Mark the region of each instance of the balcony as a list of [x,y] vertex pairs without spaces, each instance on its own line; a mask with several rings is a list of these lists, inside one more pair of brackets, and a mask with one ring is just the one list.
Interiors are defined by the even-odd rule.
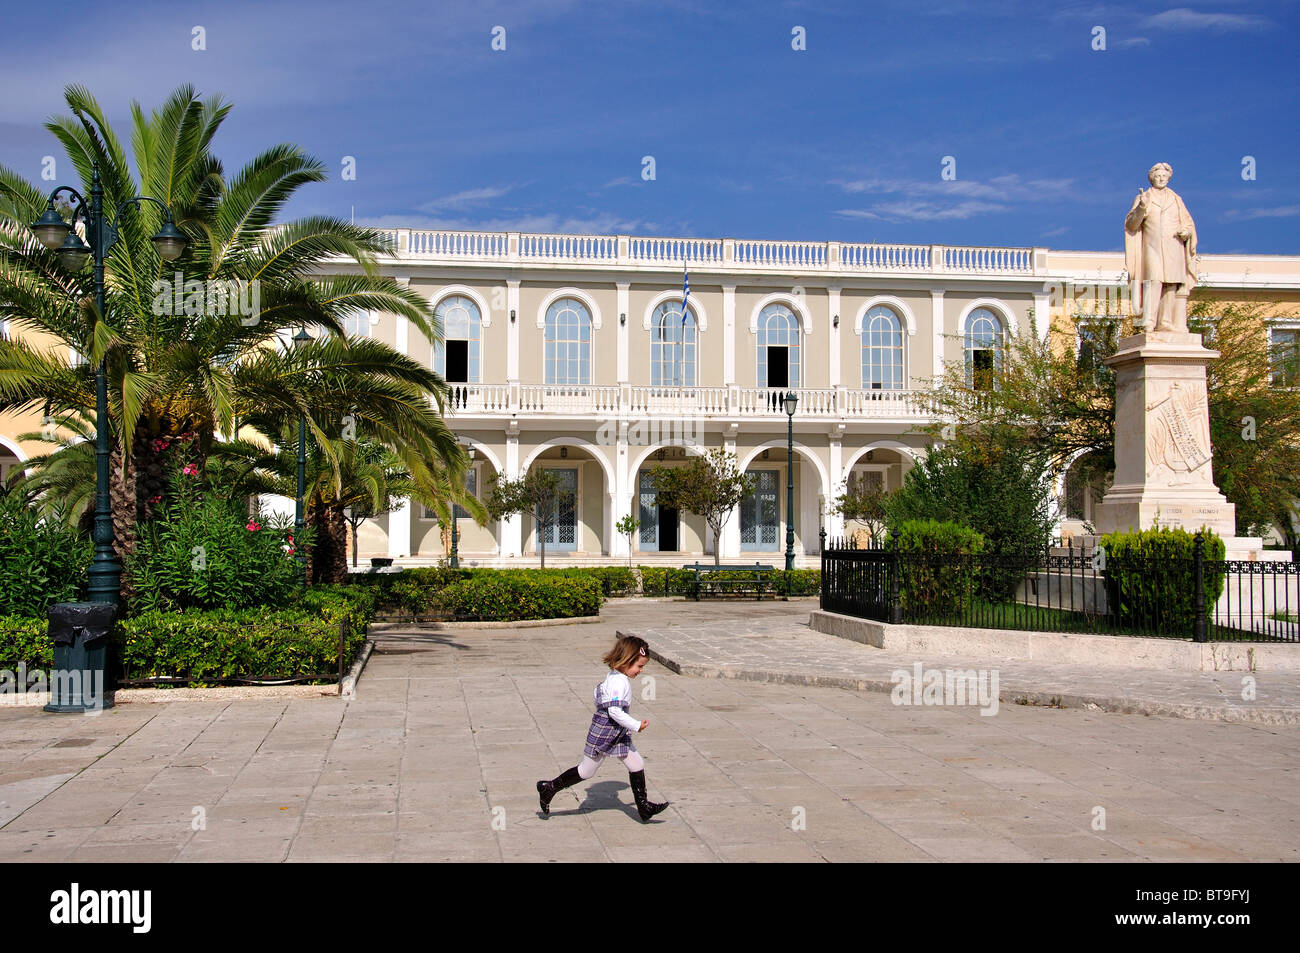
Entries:
[[576,235],[505,232],[475,232],[399,228],[379,230],[393,242],[396,260],[467,264],[564,265],[618,267],[653,271],[680,270],[685,263],[704,271],[806,273],[1038,276],[1046,274],[1047,249],[1004,247],[640,237],[620,235]]
[[[721,419],[756,418],[784,419],[783,389],[732,387],[703,387],[685,388],[629,385],[452,384],[448,409],[451,414],[465,416],[525,414],[529,416],[573,417],[655,417]],[[929,420],[919,401],[922,391],[838,388],[798,388],[798,419],[852,419],[918,421]]]

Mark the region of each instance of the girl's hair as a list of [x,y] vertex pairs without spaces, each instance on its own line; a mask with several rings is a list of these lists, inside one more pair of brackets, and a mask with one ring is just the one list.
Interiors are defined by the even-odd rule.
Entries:
[[648,644],[645,640],[635,636],[621,635],[615,645],[602,659],[611,669],[620,670],[630,666],[640,657],[648,657]]

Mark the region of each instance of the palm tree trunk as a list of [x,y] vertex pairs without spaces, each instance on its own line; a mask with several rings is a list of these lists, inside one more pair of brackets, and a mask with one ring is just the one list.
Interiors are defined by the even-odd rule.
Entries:
[[347,535],[346,522],[341,506],[329,505],[324,507],[314,507],[309,520],[315,531],[315,543],[311,551],[309,577],[312,583],[335,583],[347,581]]

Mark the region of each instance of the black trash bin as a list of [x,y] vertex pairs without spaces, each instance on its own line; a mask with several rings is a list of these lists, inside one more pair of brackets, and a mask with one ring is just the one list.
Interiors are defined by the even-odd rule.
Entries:
[[44,711],[84,713],[112,707],[112,695],[107,682],[107,659],[110,642],[109,638],[118,607],[110,603],[65,603],[52,606],[49,610],[49,634],[54,645],[54,667],[50,675],[50,703],[45,706]]

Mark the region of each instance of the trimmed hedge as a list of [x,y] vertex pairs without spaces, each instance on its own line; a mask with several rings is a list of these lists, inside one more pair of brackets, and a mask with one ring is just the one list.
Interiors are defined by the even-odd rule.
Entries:
[[0,621],[0,668],[13,671],[23,662],[29,670],[40,669],[49,669],[53,667],[53,644],[47,634],[48,624],[46,619],[11,616],[1,616]]
[[[644,596],[686,595],[693,592],[695,571],[666,567],[637,566],[642,575]],[[789,572],[780,569],[764,575],[774,580],[777,594],[787,596],[811,596],[820,594],[820,570],[802,569]],[[745,571],[723,570],[713,574],[718,579],[738,579],[751,578],[753,572]]]
[[[120,621],[114,626],[112,660],[122,677],[134,679],[164,676],[190,677],[197,683],[225,678],[282,679],[331,674],[337,670],[339,621],[345,617],[350,621],[344,656],[350,661],[364,642],[366,627],[373,613],[373,595],[347,586],[314,586],[302,592],[291,608],[277,611],[262,609],[171,612],[154,611]],[[47,634],[48,620],[36,618],[0,617],[0,668],[15,670],[21,661],[29,670],[53,668],[53,645]]]
[[435,604],[444,612],[458,619],[509,621],[532,619],[563,618],[598,615],[602,600],[601,583],[595,578],[526,577],[521,570],[518,576],[506,573],[495,576],[479,576],[453,583],[434,595]]
[[[451,569],[444,567],[419,567],[392,573],[360,574],[352,577],[351,587],[373,593],[380,614],[422,617],[450,614],[459,619],[516,621],[522,619],[559,618],[598,613],[603,596],[636,590],[635,576],[628,567],[605,567],[550,569]],[[526,609],[504,605],[499,601],[501,589],[489,584],[498,580],[527,594]],[[575,590],[565,584],[575,581],[590,581],[596,588],[597,600],[593,609],[585,598],[571,595],[586,589]],[[567,594],[556,598],[538,598],[533,595],[536,586],[557,585],[557,592]],[[487,601],[476,606],[470,597],[475,592],[482,593]],[[576,597],[584,610],[578,611],[573,602]]]
[[[1133,532],[1116,532],[1102,537],[1099,545],[1104,549],[1106,562],[1105,573],[1109,606],[1122,624],[1158,628],[1173,634],[1192,636],[1195,617],[1194,534],[1182,529],[1163,528]],[[1225,559],[1225,542],[1212,531],[1204,528],[1204,603],[1208,611],[1214,606],[1223,592],[1225,577],[1221,563],[1212,567],[1211,563]]]
[[897,525],[897,544],[901,559],[899,587],[900,599],[905,619],[916,619],[960,613],[967,605],[972,594],[975,572],[968,557],[982,553],[985,548],[985,538],[978,532],[955,523],[930,520],[908,520]]

